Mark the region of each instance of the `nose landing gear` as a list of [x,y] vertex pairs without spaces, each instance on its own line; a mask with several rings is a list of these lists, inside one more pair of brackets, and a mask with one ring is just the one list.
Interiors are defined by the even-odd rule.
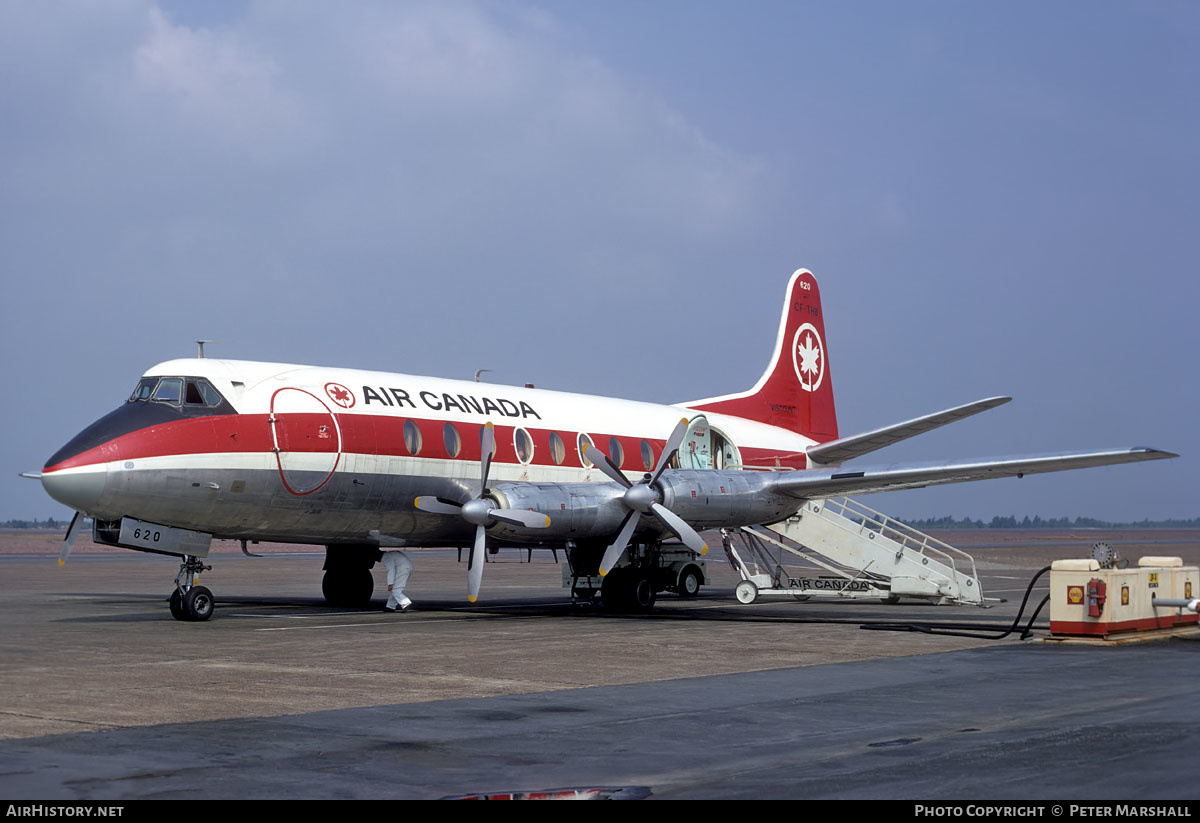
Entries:
[[212,568],[195,557],[183,555],[180,570],[175,580],[176,587],[170,598],[170,610],[173,617],[178,620],[193,622],[206,621],[213,615],[215,603],[212,593],[207,587],[196,585],[199,574]]

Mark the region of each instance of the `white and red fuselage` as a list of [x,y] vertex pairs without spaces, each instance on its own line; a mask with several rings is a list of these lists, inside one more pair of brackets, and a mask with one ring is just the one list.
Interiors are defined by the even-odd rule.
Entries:
[[[102,522],[130,518],[225,538],[386,546],[469,543],[474,528],[461,519],[418,510],[413,501],[422,496],[462,504],[481,495],[481,429],[491,422],[497,448],[486,491],[496,508],[529,509],[549,516],[550,527],[536,530],[495,522],[488,529],[495,539],[545,545],[612,541],[630,511],[620,500],[625,489],[593,465],[586,455],[588,441],[635,483],[655,466],[672,431],[683,417],[689,426],[672,468],[659,475],[654,490],[661,504],[696,529],[770,523],[787,518],[804,499],[1171,457],[1166,451],[1139,449],[844,471],[841,462],[1008,400],[993,398],[839,441],[819,290],[811,272],[801,269],[789,281],[772,361],[749,391],[671,406],[521,387],[346,369],[198,358],[167,361],[146,371],[128,402],[84,430],[49,459],[40,477],[53,498]],[[638,531],[653,540],[666,533],[659,521],[645,517]]]

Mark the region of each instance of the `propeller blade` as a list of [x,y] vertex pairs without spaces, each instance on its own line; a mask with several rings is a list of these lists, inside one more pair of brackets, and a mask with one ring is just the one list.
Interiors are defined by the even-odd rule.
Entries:
[[683,418],[677,424],[665,443],[663,452],[660,456],[649,483],[651,485],[657,481],[662,473],[668,466],[670,461],[678,450],[685,436],[689,425],[687,419]]
[[632,483],[612,462],[608,456],[590,443],[585,450],[585,456],[607,476],[627,489],[631,487]]
[[496,446],[493,422],[488,421],[481,431],[481,494],[485,493],[491,464],[496,452]]
[[640,519],[640,513],[632,509],[624,522],[615,541],[606,550],[599,567],[600,576],[606,576],[620,558],[631,539]]
[[655,502],[651,507],[651,513],[666,527],[671,531],[690,549],[702,555],[707,554],[708,546],[696,531],[688,524],[664,506]]
[[414,507],[424,512],[441,514],[460,515],[462,511],[461,505],[437,497],[425,496],[421,496],[414,499]]
[[71,552],[77,539],[83,523],[84,518],[81,512],[76,511],[66,533],[58,562],[59,566],[64,566],[67,558]]
[[490,518],[503,522],[527,528],[547,528],[550,524],[550,517],[539,512],[522,509],[493,509],[489,512]]
[[471,552],[468,570],[468,600],[472,603],[476,602],[480,588],[483,568],[485,560],[486,538],[486,527],[477,525],[474,545]]

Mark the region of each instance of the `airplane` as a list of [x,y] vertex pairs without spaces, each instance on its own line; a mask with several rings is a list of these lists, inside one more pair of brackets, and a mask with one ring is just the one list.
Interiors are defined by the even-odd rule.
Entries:
[[[213,614],[213,593],[197,583],[212,540],[261,541],[325,545],[323,593],[331,605],[366,606],[373,591],[371,568],[386,548],[469,546],[468,601],[478,599],[486,549],[500,545],[563,549],[577,579],[598,580],[601,602],[647,610],[658,592],[675,585],[656,571],[660,552],[674,538],[694,557],[708,552],[701,530],[779,523],[812,499],[1177,457],[1169,451],[1141,448],[876,467],[843,467],[847,461],[1008,402],[1008,397],[988,398],[852,436],[839,436],[818,281],[804,268],[790,277],[771,361],[756,384],[744,392],[667,405],[512,386],[350,369],[204,358],[168,360],[145,371],[126,402],[76,435],[35,474],[51,497],[76,511],[62,548],[61,564],[89,516],[95,542],[182,558],[170,611],[178,620],[203,621]],[[699,581],[694,570],[680,584],[680,593],[694,593]],[[572,594],[595,597],[595,587]]]

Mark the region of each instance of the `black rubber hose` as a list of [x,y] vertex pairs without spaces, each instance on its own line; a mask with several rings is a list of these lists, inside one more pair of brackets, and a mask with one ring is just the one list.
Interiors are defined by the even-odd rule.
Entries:
[[[1017,630],[1032,591],[1037,582],[1051,568],[1047,566],[1037,572],[1026,589],[1020,608],[1012,624],[1007,630],[997,634],[981,634],[977,632],[961,631],[934,627],[951,626],[955,624],[903,623],[884,623],[862,624],[860,628],[866,630],[917,632],[938,635],[993,640],[1003,639]],[[1049,600],[1049,594],[1041,602],[1028,622],[1022,634],[1022,639],[1029,637],[1032,633],[1031,628],[1033,622]],[[965,628],[971,624],[959,624]]]

